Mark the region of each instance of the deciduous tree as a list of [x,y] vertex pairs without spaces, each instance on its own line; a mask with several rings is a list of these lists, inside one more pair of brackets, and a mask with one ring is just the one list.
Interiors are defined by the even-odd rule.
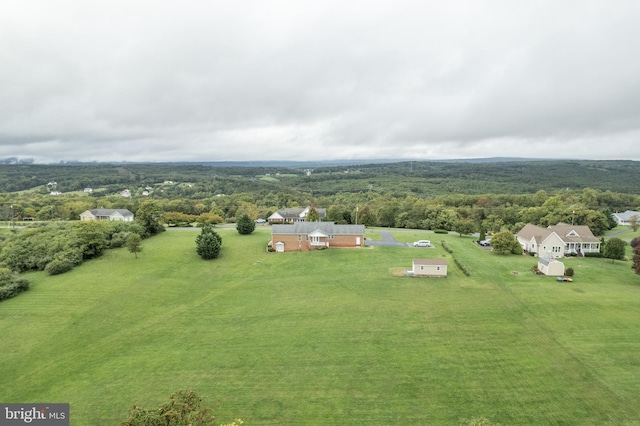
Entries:
[[637,273],[635,274],[640,274],[640,245],[636,245],[636,246],[633,251],[633,258],[632,269]]
[[148,237],[164,231],[164,228],[160,222],[164,212],[158,203],[152,200],[148,200],[143,202],[142,202],[135,215],[135,220],[142,225]]
[[137,254],[141,252],[142,252],[143,248],[141,243],[142,239],[141,239],[140,235],[139,235],[135,233],[131,233],[127,238],[126,242],[126,246],[129,252],[134,254],[134,255],[137,260]]
[[8,299],[15,296],[21,292],[29,289],[29,281],[24,278],[13,272],[8,268],[0,268],[0,300]]
[[626,242],[617,237],[613,237],[606,241],[603,254],[605,258],[608,258],[612,260],[612,264],[616,259],[620,260],[624,259]]
[[100,256],[108,246],[107,229],[108,223],[101,221],[82,221],[75,224],[74,231],[75,237],[78,241],[80,245],[82,253],[84,259],[90,259]]
[[197,218],[195,215],[180,212],[173,211],[169,212],[165,212],[163,215],[163,220],[167,225],[172,226],[180,226],[187,227],[191,226],[192,222],[195,222]]
[[214,213],[201,213],[197,218],[197,223],[201,225],[205,225],[206,224],[214,226],[217,224],[225,222],[222,216],[218,214]]
[[473,232],[476,228],[475,229],[475,224],[472,220],[468,219],[462,219],[457,221],[454,225],[454,231],[459,233],[460,237],[464,234],[469,234]]
[[519,245],[518,241],[512,233],[507,230],[497,232],[497,233],[493,235],[491,240],[491,244],[494,250],[498,254],[508,254],[513,252],[515,245]]
[[130,410],[128,419],[121,424],[123,426],[163,426],[167,425],[184,426],[215,426],[215,418],[211,413],[211,408],[201,408],[201,398],[196,395],[194,391],[180,391],[171,395],[169,401],[154,409],[144,408],[134,404]]

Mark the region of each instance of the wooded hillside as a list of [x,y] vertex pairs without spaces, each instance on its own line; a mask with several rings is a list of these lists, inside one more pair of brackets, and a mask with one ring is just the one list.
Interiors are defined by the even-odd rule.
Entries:
[[640,209],[639,163],[632,161],[513,161],[477,163],[473,162],[413,162],[354,165],[305,165],[304,169],[269,166],[220,166],[212,164],[103,164],[51,165],[16,164],[0,166],[0,220],[31,218],[38,220],[77,220],[82,211],[96,207],[125,208],[135,212],[142,200],[154,200],[163,211],[181,214],[166,215],[168,225],[189,224],[197,215],[212,214],[215,220],[232,222],[243,213],[254,219],[265,218],[280,208],[310,205],[327,208],[327,219],[340,223],[359,223],[371,226],[391,226],[407,228],[486,231],[515,230],[529,222],[544,226],[561,221],[589,225],[597,236],[615,225],[611,219],[611,212]]
[[168,180],[200,184],[205,196],[216,195],[206,190],[226,189],[225,193],[240,192],[247,190],[271,190],[290,189],[321,195],[330,195],[339,192],[362,192],[370,190],[411,193],[416,195],[431,196],[455,192],[469,194],[498,193],[534,193],[539,190],[577,189],[590,188],[606,191],[637,194],[640,190],[637,179],[640,163],[632,161],[595,161],[579,160],[546,161],[476,162],[408,162],[329,166],[319,164],[312,168],[263,167],[253,166],[224,166],[192,164],[102,164],[48,165],[21,164],[0,166],[0,192],[13,192],[45,187],[47,183],[54,181],[61,192],[80,191],[87,187],[102,187],[116,191],[124,186],[151,185]]

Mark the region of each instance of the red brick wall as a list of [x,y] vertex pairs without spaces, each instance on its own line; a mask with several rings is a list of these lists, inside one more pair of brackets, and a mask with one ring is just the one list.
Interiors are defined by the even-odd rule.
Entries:
[[[300,251],[298,250],[306,251],[312,249],[310,245],[311,239],[307,240],[305,235],[301,235],[301,239],[299,241],[297,235],[272,234],[272,241],[274,248],[277,241],[284,242],[285,246],[284,248],[285,252],[292,251]],[[329,247],[356,247],[356,238],[359,235],[339,235],[328,241],[329,243]],[[364,242],[364,236],[359,234],[361,246]]]

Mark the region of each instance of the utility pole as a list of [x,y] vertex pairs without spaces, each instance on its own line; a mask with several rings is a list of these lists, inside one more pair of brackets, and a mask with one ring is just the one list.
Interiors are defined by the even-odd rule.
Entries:
[[358,215],[359,207],[357,204],[356,208],[356,212],[355,223],[357,226],[358,222]]

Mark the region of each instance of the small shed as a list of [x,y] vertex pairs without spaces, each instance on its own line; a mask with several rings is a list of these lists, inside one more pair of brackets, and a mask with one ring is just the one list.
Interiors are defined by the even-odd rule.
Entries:
[[442,258],[434,258],[432,259],[413,259],[412,266],[413,276],[432,277],[447,277],[447,263],[446,259]]
[[565,268],[564,263],[555,259],[551,258],[538,258],[538,269],[542,274],[550,276],[563,276],[565,272]]

